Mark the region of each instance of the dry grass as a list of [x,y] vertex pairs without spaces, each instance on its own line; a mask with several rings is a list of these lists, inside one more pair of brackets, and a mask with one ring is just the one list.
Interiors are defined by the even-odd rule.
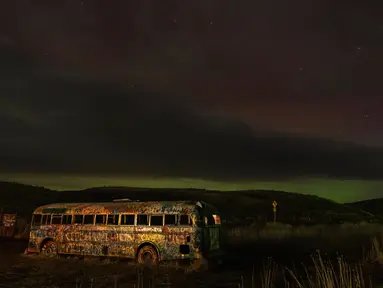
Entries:
[[336,266],[330,261],[323,259],[319,252],[318,255],[312,257],[314,269],[315,270],[314,275],[310,275],[306,268],[306,273],[305,277],[298,277],[294,272],[287,268],[285,268],[295,281],[295,285],[300,288],[363,288],[372,287],[371,284],[366,286],[361,264],[353,264],[351,265],[346,262],[343,257],[339,257]]
[[[374,237],[371,242],[371,247],[368,252],[368,257],[359,263],[348,263],[344,257],[338,257],[336,261],[326,260],[318,250],[311,258],[312,262],[307,265],[302,267],[303,272],[300,276],[296,269],[292,269],[285,267],[280,267],[270,258],[264,263],[263,267],[258,276],[253,267],[253,269],[249,286],[252,288],[273,288],[277,287],[294,288],[370,288],[375,287],[370,276],[366,274],[366,267],[372,262],[379,262],[381,269],[383,250],[383,237],[380,238]],[[137,281],[136,288],[155,288],[154,280],[151,282],[146,281],[146,285],[144,285],[143,274],[142,270],[137,269]],[[242,276],[238,281],[238,288],[246,288],[245,282]],[[168,285],[171,281],[168,276]],[[117,281],[115,287],[119,287]],[[174,285],[171,287],[179,287]]]
[[[270,288],[274,287],[274,285],[276,278],[277,267],[274,261],[270,258],[269,258],[266,264],[265,263],[261,272],[261,287],[264,288]],[[256,284],[254,282],[255,277],[252,274],[252,286],[256,288]]]
[[383,266],[383,233],[381,233],[377,236],[372,238],[371,245],[370,249],[367,252],[363,260],[366,263],[375,263]]
[[[373,274],[371,274],[371,265],[374,265],[378,270],[375,269],[376,275],[381,275],[383,271],[383,233],[378,237],[373,237],[371,241],[371,246],[365,258],[358,263],[348,263],[343,256],[338,257],[336,262],[324,259],[319,251],[311,257],[312,261],[311,265],[303,267],[304,272],[302,276],[297,272],[287,267],[279,268],[271,260],[265,265],[261,274],[261,288],[281,287],[275,284],[278,280],[276,276],[278,273],[277,268],[281,270],[279,274],[283,274],[283,283],[285,287],[308,288],[372,288],[374,283]],[[251,287],[256,287],[254,282]],[[286,277],[286,271],[287,273],[289,277]]]

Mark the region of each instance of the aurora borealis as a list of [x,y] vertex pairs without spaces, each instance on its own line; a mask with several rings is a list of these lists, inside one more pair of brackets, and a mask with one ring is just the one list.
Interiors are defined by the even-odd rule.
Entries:
[[0,5],[0,174],[0,180],[10,180],[64,189],[75,189],[102,185],[163,186],[192,186],[228,190],[235,188],[274,189],[320,195],[339,201],[352,201],[383,196],[381,185],[383,166],[383,90],[380,77],[383,60],[383,20],[379,12],[383,8],[379,1],[301,0],[290,2],[262,0],[258,1],[164,1],[96,0],[38,1],[3,1]]
[[12,181],[37,186],[43,186],[50,189],[61,191],[86,189],[90,187],[134,187],[157,188],[192,188],[225,191],[248,190],[256,189],[261,190],[270,190],[285,191],[312,195],[316,195],[342,203],[346,203],[360,201],[369,199],[380,198],[383,187],[383,181],[375,180],[347,180],[333,179],[313,178],[293,179],[277,181],[266,180],[252,181],[214,181],[182,178],[178,179],[172,178],[162,178],[140,177],[108,176],[104,177],[100,176],[53,175],[19,174],[0,174],[1,178],[7,181]]

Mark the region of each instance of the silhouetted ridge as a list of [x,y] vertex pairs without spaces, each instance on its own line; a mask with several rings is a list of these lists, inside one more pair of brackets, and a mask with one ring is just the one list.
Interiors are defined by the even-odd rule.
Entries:
[[317,224],[333,224],[345,222],[373,221],[374,217],[358,209],[316,196],[305,195],[280,191],[263,190],[255,191],[213,191],[201,189],[179,189],[173,188],[169,189],[159,188],[154,189],[146,188],[112,187],[99,187],[91,188],[80,191],[66,191],[60,192],[43,188],[14,183],[0,182],[1,202],[6,211],[13,212],[29,217],[33,210],[40,205],[59,202],[95,202],[112,201],[116,199],[126,198],[143,201],[152,200],[156,201],[177,200],[198,200],[205,201],[214,205],[220,210],[223,219],[234,225],[242,225],[254,223],[265,223],[273,219],[272,203],[275,199],[278,203],[278,221],[283,223],[312,225]]

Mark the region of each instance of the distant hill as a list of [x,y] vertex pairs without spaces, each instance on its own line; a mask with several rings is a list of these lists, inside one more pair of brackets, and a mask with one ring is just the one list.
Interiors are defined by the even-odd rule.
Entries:
[[372,221],[377,219],[370,214],[362,211],[356,207],[340,204],[320,197],[279,191],[257,191],[211,191],[199,189],[157,189],[118,187],[106,187],[92,188],[80,191],[56,191],[38,187],[6,182],[0,182],[0,205],[5,211],[14,212],[26,216],[30,215],[35,208],[41,205],[57,202],[90,202],[109,201],[120,198],[126,198],[138,200],[199,200],[209,202],[221,210],[222,218],[236,225],[258,223],[264,223],[273,219],[272,203],[275,199],[278,203],[277,221],[285,223],[296,224],[309,224],[328,223]]
[[51,202],[55,202],[58,200],[57,196],[57,192],[52,190],[41,187],[33,186],[10,182],[4,182],[0,181],[0,208],[9,213],[17,213],[21,215],[28,215],[33,211],[35,207]]
[[383,198],[376,198],[378,199],[373,199],[356,202],[345,204],[356,209],[362,210],[382,218],[383,220]]

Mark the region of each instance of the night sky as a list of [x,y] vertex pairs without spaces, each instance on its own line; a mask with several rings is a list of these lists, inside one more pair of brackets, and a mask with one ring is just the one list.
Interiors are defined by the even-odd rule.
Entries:
[[354,200],[383,196],[383,90],[382,82],[383,54],[383,2],[378,0],[256,0],[184,1],[130,0],[38,1],[14,0],[0,2],[0,180],[13,180],[63,189],[74,189],[97,185],[178,186],[194,186],[210,188],[274,188],[321,195],[341,201]]

